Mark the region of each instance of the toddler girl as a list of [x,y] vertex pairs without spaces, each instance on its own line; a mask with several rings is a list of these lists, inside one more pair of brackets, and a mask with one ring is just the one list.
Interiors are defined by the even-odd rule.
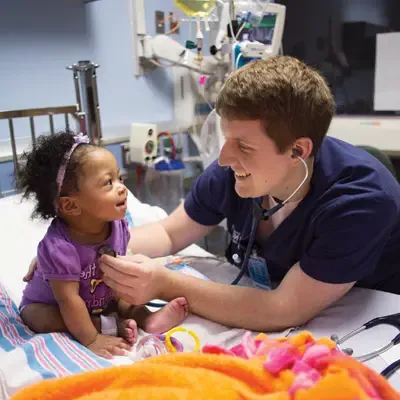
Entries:
[[[102,253],[111,251],[117,256],[126,254],[130,237],[128,226],[125,216],[127,208],[127,190],[122,181],[120,172],[114,155],[104,148],[90,144],[87,136],[64,132],[56,135],[40,136],[32,151],[24,154],[21,159],[23,163],[17,173],[17,186],[23,193],[24,199],[34,195],[35,203],[33,217],[52,220],[46,234],[39,244],[37,254],[37,268],[33,277],[24,290],[20,308],[22,320],[36,333],[59,332],[69,332],[75,339],[98,355],[109,358],[113,355],[123,355],[135,341],[137,336],[137,325],[149,333],[162,333],[181,323],[187,314],[187,303],[185,298],[175,299],[154,314],[143,306],[135,307],[116,297],[110,288],[103,283],[97,260]],[[116,314],[117,318],[110,316]]]

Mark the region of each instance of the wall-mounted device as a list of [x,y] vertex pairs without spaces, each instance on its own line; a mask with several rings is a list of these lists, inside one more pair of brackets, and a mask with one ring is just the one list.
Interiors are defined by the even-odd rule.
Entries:
[[155,13],[155,17],[156,31],[157,34],[164,34],[165,32],[165,21],[164,12],[162,11],[158,11],[158,9]]
[[[266,59],[279,54],[281,47],[282,40],[285,22],[286,6],[275,3],[268,3],[261,8],[259,19],[255,25],[250,24],[246,19],[251,19],[251,13],[240,21],[240,26],[239,30],[236,34],[236,38],[241,40],[233,44],[233,63],[232,68],[237,69],[256,59]],[[241,31],[247,31],[243,35],[239,35]],[[248,29],[244,27],[248,25]]]
[[157,139],[158,133],[156,124],[138,123],[133,123],[131,126],[131,131],[129,145],[129,159],[131,163],[146,164],[154,160],[157,156]]

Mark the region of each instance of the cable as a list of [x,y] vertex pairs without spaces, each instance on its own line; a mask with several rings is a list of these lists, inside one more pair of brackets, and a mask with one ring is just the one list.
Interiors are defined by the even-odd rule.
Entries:
[[239,62],[241,58],[243,55],[244,54],[240,53],[237,58],[236,60],[235,67],[236,70],[239,69]]
[[157,67],[166,68],[172,67],[176,65],[175,63],[168,64],[166,65],[167,64],[162,64],[152,59],[148,59],[148,61],[149,61],[153,64],[157,66]]
[[163,131],[164,132],[160,132],[157,136],[157,138],[164,137],[162,136],[167,137],[170,139],[171,143],[172,150],[171,151],[171,158],[174,159],[175,159],[176,155],[176,149],[175,142],[172,136],[169,132]]
[[244,28],[247,22],[247,21],[248,20],[244,19],[241,26],[240,27],[235,37],[235,41],[236,40],[239,38],[240,34]]
[[[213,108],[213,107],[209,101],[206,96],[206,90],[205,86],[207,85],[203,84],[205,85],[200,86],[198,92],[202,97],[209,107],[212,112]],[[193,75],[192,73],[192,76],[194,79]]]
[[308,177],[309,173],[308,167],[306,162],[300,157],[298,157],[301,162],[302,162],[305,169],[305,175],[302,181],[298,187],[296,189],[287,199],[282,202],[282,204],[285,204],[291,200],[297,193],[301,188],[306,181]]
[[143,201],[141,193],[141,186],[142,184],[141,179],[144,171],[142,167],[139,165],[137,165],[136,168],[136,192],[137,198],[141,201]]
[[[254,243],[255,238],[257,231],[256,227],[257,228],[258,221],[255,217],[252,220],[252,225],[251,232],[249,240],[249,243]],[[245,266],[247,267],[250,254],[252,250],[252,246],[248,245],[246,249],[246,251],[243,262],[242,262],[241,266]],[[239,273],[235,279],[231,282],[231,285],[236,285],[241,279],[246,272],[247,268],[242,267]]]
[[229,13],[229,23],[231,34],[231,36],[235,44],[237,42],[236,38],[234,34],[233,28],[232,19],[231,13]]
[[168,36],[176,32],[179,28],[181,24],[181,22],[176,18],[175,17],[175,15],[169,15],[163,20],[159,22],[162,23],[167,23],[165,22],[173,18],[175,18],[177,21],[177,22],[174,27],[169,31],[164,34]]
[[202,90],[199,90],[200,95],[201,95],[206,103],[209,107],[211,111],[214,109],[210,102],[207,99],[205,93],[204,94]]
[[260,0],[257,0],[258,5],[260,6],[262,10],[262,14],[264,14],[265,9],[266,9],[270,2],[270,0],[266,0],[265,2],[261,2]]
[[201,30],[200,16],[196,16],[196,22],[197,28],[196,35],[196,41],[198,56],[198,60],[201,61],[202,61],[203,57],[203,44],[204,36]]
[[172,34],[179,29],[179,28],[181,24],[181,22],[177,22],[176,25],[168,32],[164,34],[167,35],[167,36]]

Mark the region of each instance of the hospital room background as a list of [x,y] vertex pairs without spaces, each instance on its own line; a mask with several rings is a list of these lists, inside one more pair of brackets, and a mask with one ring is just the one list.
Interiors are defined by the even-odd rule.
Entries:
[[[0,111],[41,108],[51,105],[70,105],[76,102],[72,71],[65,68],[81,60],[89,60],[99,65],[96,69],[103,144],[113,152],[124,171],[127,185],[136,196],[145,200],[141,167],[126,160],[130,137],[135,133],[131,124],[159,124],[158,130],[170,131],[178,144],[184,168],[175,190],[182,190],[181,198],[187,193],[193,180],[203,168],[202,155],[190,132],[181,131],[176,121],[174,98],[174,74],[168,63],[147,68],[144,74],[137,74],[132,22],[135,1],[115,0],[2,0],[0,7]],[[286,17],[281,52],[297,57],[316,67],[324,74],[335,96],[337,113],[329,133],[360,146],[366,147],[390,167],[395,175],[400,175],[400,81],[394,71],[400,70],[400,32],[400,3],[396,0],[283,0],[274,2],[286,5]],[[170,30],[171,13],[179,20],[183,15],[172,0],[144,0],[144,15],[147,34],[151,36]],[[8,119],[0,120],[0,192],[2,197],[15,193],[12,173],[14,169]],[[31,144],[29,118],[14,121],[16,149],[18,153]],[[213,108],[212,99],[199,95],[194,106],[195,122],[200,128]],[[223,227],[199,244],[214,253],[221,254],[227,239]],[[171,37],[182,45],[195,38],[193,23],[183,21]],[[49,132],[49,117],[35,117],[35,135]],[[209,55],[215,35],[206,31],[204,35],[204,55]],[[55,130],[63,128],[63,116],[54,116]],[[158,26],[160,15],[164,17],[163,27]],[[397,80],[390,80],[393,73]]]
[[[36,137],[68,128],[88,134],[93,142],[103,145],[116,156],[128,187],[127,216],[131,227],[161,220],[184,199],[196,178],[217,156],[224,140],[214,106],[218,92],[229,73],[254,59],[280,54],[294,56],[315,67],[324,75],[335,97],[336,113],[327,134],[363,148],[382,161],[400,182],[400,1],[395,0],[236,0],[232,10],[232,0],[214,0],[218,5],[210,14],[202,10],[204,20],[200,21],[175,4],[190,0],[0,0],[0,193],[2,266],[0,270],[0,400],[9,400],[14,393],[34,383],[117,365],[130,365],[135,360],[148,357],[144,343],[154,343],[155,337],[140,331],[138,343],[132,351],[111,361],[100,358],[67,335],[58,333],[35,335],[24,325],[18,310],[25,285],[23,278],[50,221],[29,220],[34,202],[21,201],[14,184],[13,174],[23,150],[30,149]],[[336,347],[379,373],[398,370],[389,380],[396,390],[400,389],[399,296],[391,293],[357,287],[304,325],[269,333],[272,338],[290,338],[306,330],[316,338],[331,337]],[[238,270],[223,257],[230,238],[223,221],[213,232],[200,242],[185,248],[174,257],[161,258],[160,265],[204,279],[224,283],[237,282]],[[186,353],[208,344],[227,349],[247,341],[251,335],[243,329],[233,328],[190,314],[179,329],[170,331]],[[383,325],[380,316],[396,314],[395,323]],[[247,275],[238,284],[248,286],[254,285]],[[208,7],[213,0],[192,0]],[[160,299],[153,299],[153,305],[164,306]],[[248,12],[249,3],[258,3]],[[232,30],[235,38],[225,37]]]

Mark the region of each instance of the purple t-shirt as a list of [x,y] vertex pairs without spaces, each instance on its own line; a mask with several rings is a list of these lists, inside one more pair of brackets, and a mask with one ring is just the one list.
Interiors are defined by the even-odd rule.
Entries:
[[90,313],[98,314],[102,312],[114,296],[114,292],[99,279],[98,252],[101,247],[106,245],[113,249],[118,255],[126,255],[128,244],[130,237],[128,222],[124,219],[113,221],[110,235],[104,242],[94,245],[88,245],[72,242],[65,224],[61,219],[56,218],[52,222],[45,236],[38,245],[37,261],[38,265],[32,280],[26,285],[21,302],[20,308],[32,303],[58,304],[48,280],[64,280],[80,282],[79,294],[84,301]]

